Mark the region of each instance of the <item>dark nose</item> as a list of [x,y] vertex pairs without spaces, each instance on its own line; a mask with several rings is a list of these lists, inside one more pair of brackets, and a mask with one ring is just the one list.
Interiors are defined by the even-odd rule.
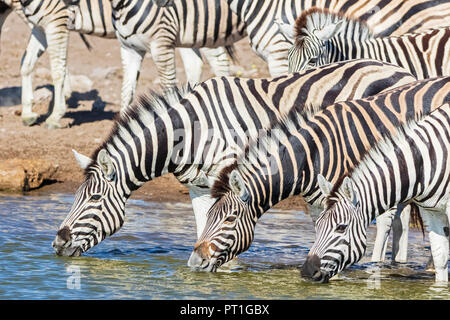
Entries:
[[320,268],[321,262],[320,264],[320,259],[317,255],[313,254],[315,255],[308,255],[308,256],[301,270],[301,276],[304,278],[315,279],[321,276]]
[[70,231],[69,227],[65,226],[57,232],[57,237],[59,237],[62,241],[67,242],[71,239]]

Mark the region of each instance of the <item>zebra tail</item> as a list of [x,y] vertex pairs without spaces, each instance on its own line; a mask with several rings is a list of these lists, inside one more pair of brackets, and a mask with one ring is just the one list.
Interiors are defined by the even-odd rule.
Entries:
[[409,227],[421,230],[424,238],[425,238],[424,226],[423,221],[421,217],[419,208],[418,207],[415,203],[410,203],[411,209],[410,216],[410,220]]
[[80,36],[82,40],[86,46],[89,51],[91,51],[92,47],[84,35],[84,34],[79,33]]

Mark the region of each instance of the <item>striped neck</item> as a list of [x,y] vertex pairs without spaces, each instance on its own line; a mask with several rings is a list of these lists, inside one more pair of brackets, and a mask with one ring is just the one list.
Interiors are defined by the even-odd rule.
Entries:
[[[179,96],[163,96],[153,93],[144,97],[137,103],[125,111],[122,111],[109,136],[93,155],[95,160],[100,150],[106,149],[111,157],[117,172],[117,178],[124,194],[128,196],[146,182],[170,172],[175,172],[186,165],[190,159],[185,155],[186,145],[190,146],[193,137],[191,125],[183,122],[189,112],[189,105],[179,105],[175,99],[179,99]],[[177,90],[176,94],[180,94]]]

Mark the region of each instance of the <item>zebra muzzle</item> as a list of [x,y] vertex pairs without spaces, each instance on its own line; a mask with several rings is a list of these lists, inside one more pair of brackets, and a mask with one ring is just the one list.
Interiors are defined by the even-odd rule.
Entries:
[[317,255],[313,254],[315,255],[308,255],[307,259],[302,267],[301,272],[301,276],[308,279],[321,283],[327,283],[329,279],[329,277],[328,273],[322,271],[321,268],[321,263],[320,259]]

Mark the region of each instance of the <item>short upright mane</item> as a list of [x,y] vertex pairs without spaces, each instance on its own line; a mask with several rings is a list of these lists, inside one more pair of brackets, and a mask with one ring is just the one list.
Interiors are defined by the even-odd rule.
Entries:
[[109,144],[114,144],[113,141],[123,130],[131,132],[131,128],[133,120],[138,120],[143,123],[148,124],[148,120],[153,120],[155,116],[160,116],[169,112],[173,105],[179,102],[194,89],[189,85],[188,85],[180,89],[176,87],[167,89],[161,93],[151,90],[144,94],[139,95],[132,104],[123,111],[116,115],[112,129],[107,137],[92,154],[91,158],[94,161],[85,169],[85,174],[88,174],[90,167],[95,164],[98,154],[102,149],[106,149]]
[[[350,16],[347,16],[340,12],[336,13],[332,12],[325,8],[312,7],[310,9],[303,11],[301,15],[297,18],[294,26],[295,34],[294,38],[296,47],[300,47],[303,43],[303,39],[308,33],[304,31],[311,33],[318,29],[323,29],[326,25],[340,21],[344,21],[346,26],[344,29],[351,24],[354,25],[353,29],[359,31],[358,34],[363,36],[363,38],[369,38],[373,37],[373,33],[366,23]],[[361,36],[359,40],[363,40]]]

